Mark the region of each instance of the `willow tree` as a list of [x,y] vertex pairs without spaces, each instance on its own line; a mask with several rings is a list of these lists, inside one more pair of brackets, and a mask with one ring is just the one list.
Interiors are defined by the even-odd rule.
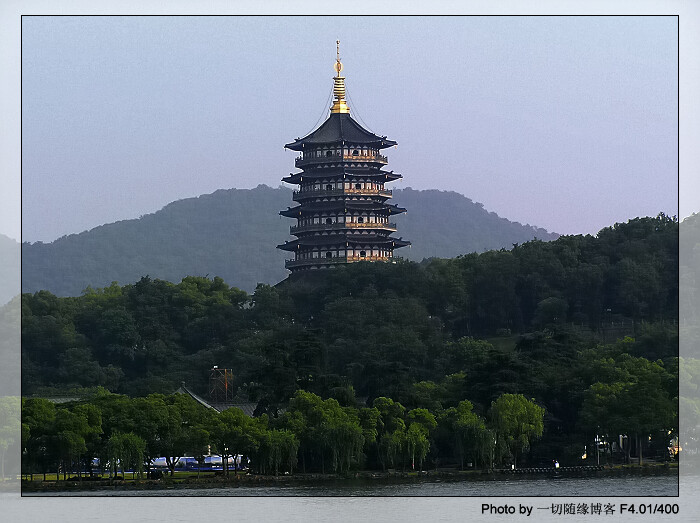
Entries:
[[138,473],[140,478],[142,476],[145,452],[146,448],[146,442],[140,437],[131,432],[127,433],[115,432],[110,437],[107,442],[105,450],[106,456],[108,458],[110,467],[110,476],[117,476],[118,466],[121,465],[122,475],[125,479],[125,470],[132,469],[132,479]]
[[527,399],[521,394],[503,394],[496,400],[492,402],[489,413],[492,426],[496,434],[496,448],[505,446],[513,458],[516,467],[518,456],[529,449],[531,441],[542,436],[543,426],[544,409],[532,401]]
[[429,435],[437,426],[437,422],[435,416],[426,409],[422,408],[417,408],[408,412],[407,416],[408,426],[406,434],[406,448],[408,456],[411,461],[412,468],[415,468],[415,459],[418,458],[418,470],[422,471],[423,462],[430,449],[430,444]]
[[480,462],[484,467],[488,464],[490,469],[493,460],[494,438],[492,431],[486,428],[485,420],[473,412],[473,405],[469,400],[460,401],[456,408],[452,407],[442,412],[440,416],[440,423],[447,433],[452,435],[455,454],[459,457],[461,469],[464,468],[465,455],[471,455],[475,462]]

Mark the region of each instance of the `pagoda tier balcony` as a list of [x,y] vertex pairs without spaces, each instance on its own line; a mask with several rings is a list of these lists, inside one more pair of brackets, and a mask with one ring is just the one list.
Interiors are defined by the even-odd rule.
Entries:
[[388,198],[392,198],[392,190],[386,189],[360,189],[353,188],[349,189],[327,189],[311,190],[293,191],[293,201],[300,201],[304,199],[328,197],[335,197],[348,195],[355,196],[378,196]]
[[285,260],[285,268],[290,269],[302,267],[321,266],[328,266],[365,261],[376,262],[381,261],[385,262],[398,260],[391,256],[343,256],[327,258],[325,257],[319,258],[293,259]]
[[394,232],[397,230],[396,223],[365,222],[361,223],[347,222],[335,222],[330,224],[322,223],[291,226],[290,229],[290,234],[297,235],[300,233],[311,232],[329,231],[363,229],[379,229]]
[[384,165],[388,164],[388,160],[387,157],[380,154],[363,155],[341,154],[333,154],[328,156],[314,157],[308,157],[300,156],[295,159],[295,166],[301,168],[306,166],[317,165],[327,163],[335,163],[339,162],[348,163],[363,163],[367,162],[378,163]]

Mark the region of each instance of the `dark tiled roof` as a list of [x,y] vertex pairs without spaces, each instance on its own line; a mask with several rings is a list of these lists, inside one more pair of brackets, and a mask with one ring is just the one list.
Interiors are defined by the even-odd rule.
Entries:
[[253,402],[249,402],[245,403],[219,404],[215,404],[214,407],[220,412],[229,408],[238,408],[242,410],[247,416],[253,417],[257,404]]
[[213,409],[219,412],[234,407],[239,408],[247,415],[252,417],[258,403],[249,402],[235,403],[211,403],[194,393],[186,387],[183,382],[180,387],[175,392],[175,393],[188,395],[202,405],[208,408]]
[[338,178],[343,177],[363,179],[380,177],[388,181],[396,180],[402,178],[402,175],[392,171],[372,170],[356,170],[349,168],[344,168],[340,169],[317,169],[307,170],[303,172],[293,173],[281,179],[288,183],[300,183],[302,177],[311,178]]
[[381,149],[396,145],[395,141],[387,139],[386,136],[378,136],[371,132],[365,129],[358,123],[348,113],[332,113],[326,121],[319,127],[308,135],[284,146],[292,150],[300,151],[309,146],[315,146],[325,144],[332,144],[344,142],[348,144],[359,145],[367,144]]
[[357,234],[335,234],[329,235],[307,236],[287,242],[276,247],[289,251],[294,251],[297,246],[333,246],[346,244],[353,245],[364,245],[368,244],[375,245],[391,245],[395,247],[403,247],[411,243],[401,239],[385,235],[372,233],[363,235]]
[[349,200],[338,200],[332,201],[311,202],[285,210],[279,212],[281,215],[289,217],[298,217],[303,214],[327,211],[345,211],[346,209],[364,211],[383,211],[391,215],[406,212],[405,208],[398,207],[398,205],[390,205],[383,203],[370,200],[363,200],[359,201]]
[[218,410],[208,402],[199,396],[188,389],[183,382],[179,388],[174,392],[177,394],[185,394],[190,396],[196,401],[205,407]]

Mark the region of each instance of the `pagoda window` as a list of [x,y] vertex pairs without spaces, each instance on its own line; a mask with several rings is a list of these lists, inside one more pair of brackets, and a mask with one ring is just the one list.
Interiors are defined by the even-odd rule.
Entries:
[[364,218],[362,217],[358,217],[357,222],[358,223],[362,223],[364,222]]
[[325,258],[331,258],[333,257],[332,252],[328,251],[325,256],[327,257]]
[[331,189],[332,191],[333,187],[331,184],[327,184],[326,186],[326,190],[330,191]]
[[356,183],[355,185],[355,189],[359,190],[362,189],[362,184],[360,183]]
[[354,151],[353,149],[352,155],[355,156],[359,156],[359,152],[356,148]]
[[333,223],[333,221],[330,217],[326,219],[326,224],[330,224],[329,225]]
[[365,257],[366,255],[366,251],[362,250],[361,252],[360,250],[360,257]]
[[329,150],[327,151],[326,152],[326,157],[331,157],[333,154],[334,153],[330,150]]

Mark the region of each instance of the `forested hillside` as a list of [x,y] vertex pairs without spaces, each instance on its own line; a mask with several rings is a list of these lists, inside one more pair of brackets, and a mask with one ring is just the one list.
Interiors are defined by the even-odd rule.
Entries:
[[[252,190],[229,189],[174,202],[155,213],[98,227],[86,232],[66,236],[47,244],[22,244],[22,292],[48,290],[59,296],[78,296],[87,286],[98,287],[109,286],[113,280],[123,284],[136,282],[143,276],[177,282],[186,276],[220,276],[229,284],[250,292],[260,283],[276,284],[288,274],[284,267],[285,253],[274,247],[290,237],[289,228],[294,222],[278,215],[278,211],[293,205],[291,190],[281,188],[274,189],[262,185]],[[409,209],[409,213],[396,219],[400,235],[414,244],[397,252],[398,256],[418,261],[428,257],[451,257],[462,254],[512,246],[536,238],[550,240],[557,236],[544,230],[511,222],[485,210],[482,206],[457,193],[406,189],[394,191],[394,201]]]
[[602,230],[597,236],[564,236],[552,242],[531,241],[511,249],[415,263],[361,263],[295,276],[276,286],[259,285],[252,295],[230,286],[221,278],[188,277],[178,284],[144,277],[134,284],[89,290],[80,297],[59,298],[46,291],[22,295],[22,375],[24,395],[95,386],[134,396],[173,391],[183,380],[198,393],[206,394],[208,371],[213,364],[233,369],[240,396],[258,402],[258,411],[274,417],[299,389],[350,404],[362,396],[370,406],[376,397],[392,398],[408,408],[425,408],[437,414],[468,400],[482,417],[492,402],[505,393],[522,394],[545,408],[545,438],[550,445],[569,440],[594,424],[606,424],[611,434],[622,434],[624,422],[649,430],[669,430],[675,422],[678,364],[678,221],[661,215],[656,218],[640,218]]

